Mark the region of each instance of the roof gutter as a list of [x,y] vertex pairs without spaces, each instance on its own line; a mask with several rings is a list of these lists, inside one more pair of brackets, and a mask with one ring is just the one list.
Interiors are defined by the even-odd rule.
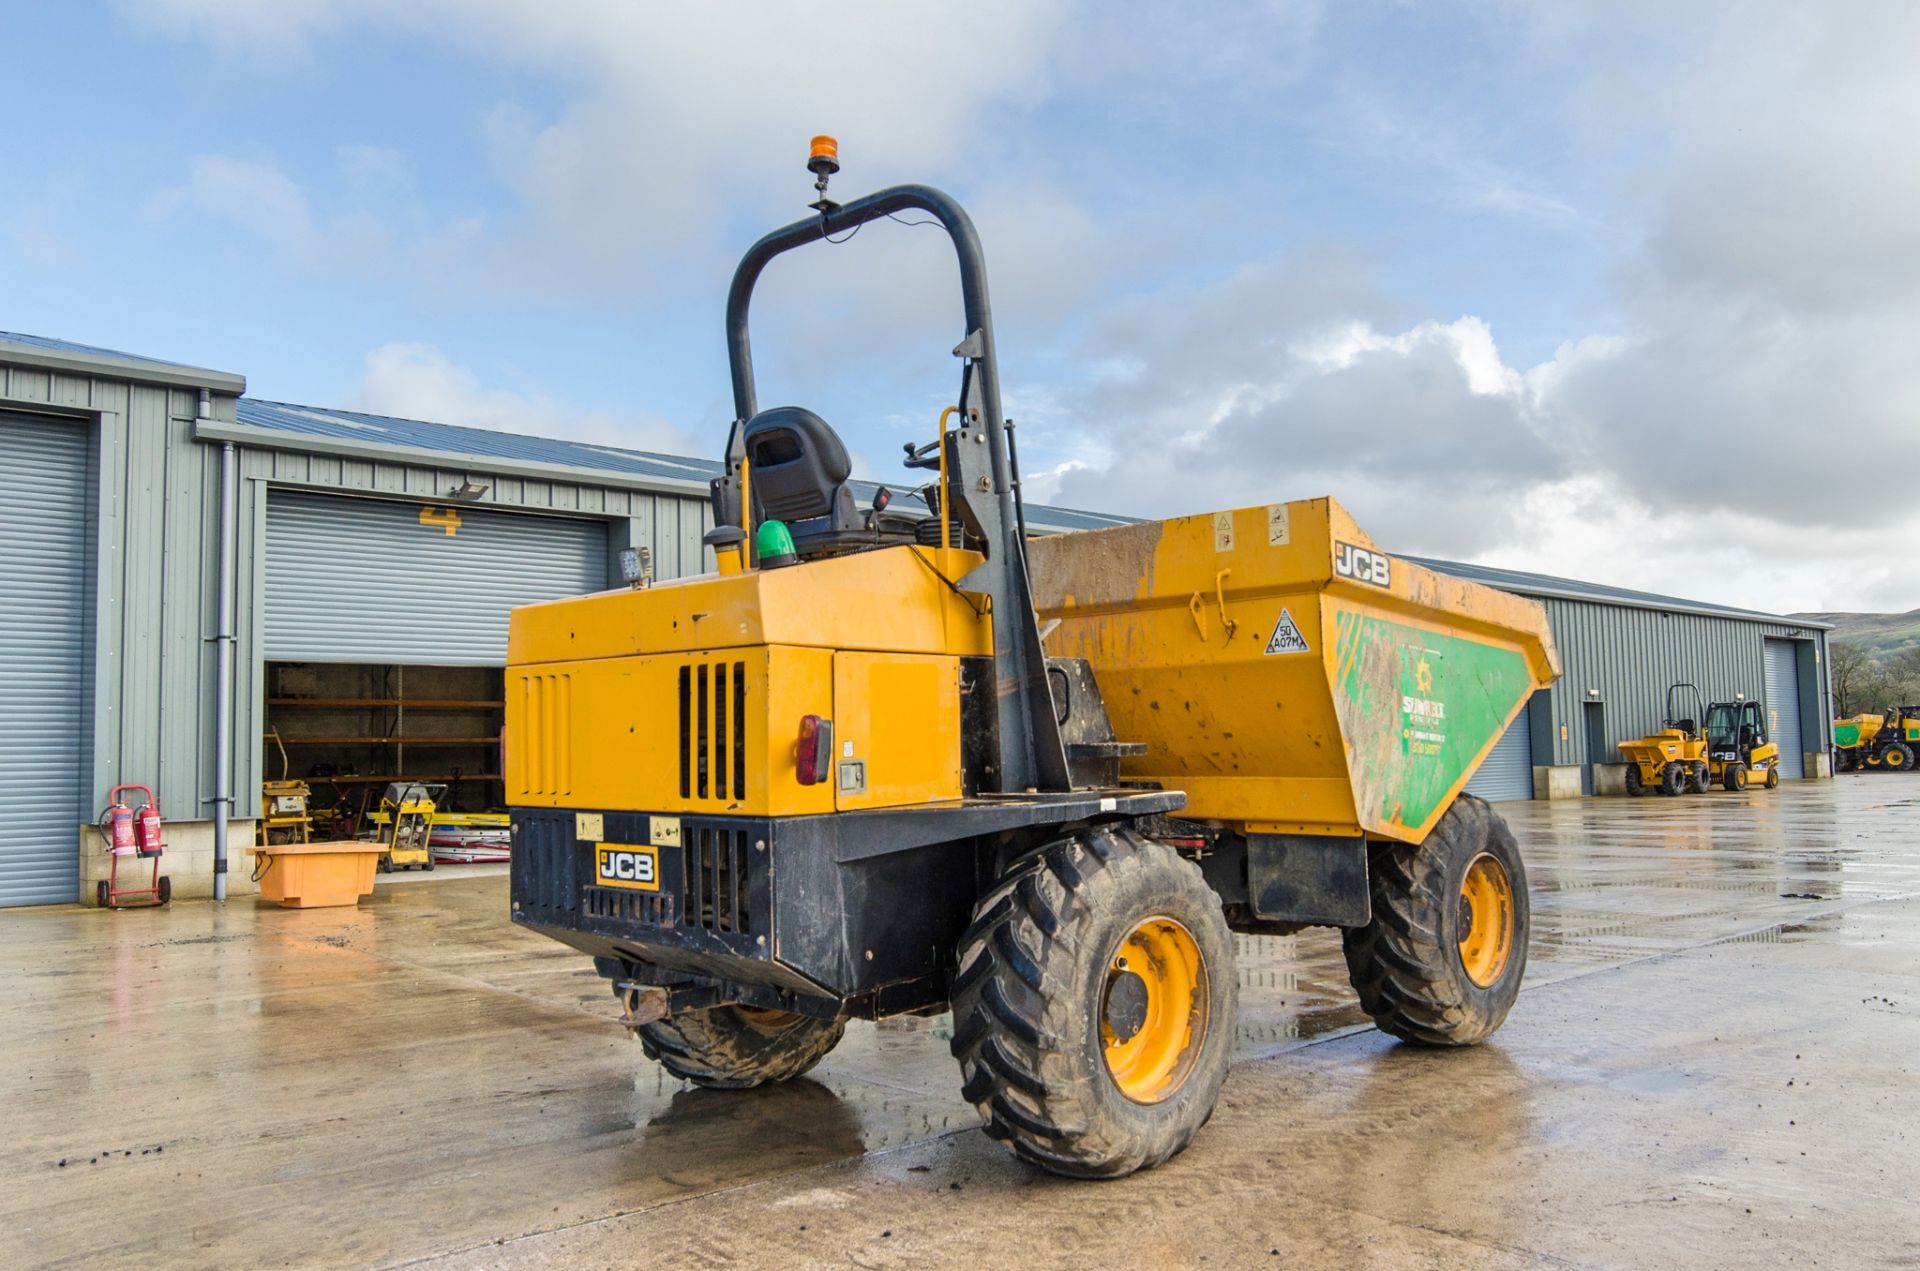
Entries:
[[1470,574],[1456,573],[1447,563],[1424,558],[1407,557],[1415,564],[1499,590],[1530,597],[1551,598],[1659,612],[1671,612],[1706,617],[1764,623],[1811,631],[1831,631],[1833,625],[1780,615],[1711,606],[1683,601],[1641,601],[1619,596],[1605,596],[1570,588],[1558,588],[1547,585],[1493,582]]
[[427,466],[541,480],[561,480],[608,488],[705,497],[709,489],[708,481],[622,473],[609,470],[422,449],[409,446],[296,433],[225,421],[195,420],[193,438],[199,442],[239,444],[252,449],[324,455],[419,467]]
[[246,382],[244,376],[208,369],[157,363],[134,359],[0,342],[0,361],[66,373],[193,389],[202,389],[238,396],[245,392]]

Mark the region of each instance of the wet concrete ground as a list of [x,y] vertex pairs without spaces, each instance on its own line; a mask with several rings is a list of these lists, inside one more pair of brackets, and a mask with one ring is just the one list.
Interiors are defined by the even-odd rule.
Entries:
[[91,1264],[288,1265],[925,1265],[929,1263],[1211,1265],[1340,1260],[1448,1265],[1556,1261],[1588,1265],[1920,1265],[1920,778],[1868,774],[1741,795],[1504,805],[1532,869],[1534,924],[1528,991],[1495,1041],[1474,1051],[1431,1055],[1391,1044],[1353,1008],[1333,932],[1241,940],[1240,1062],[1196,1147],[1160,1171],[1114,1184],[1068,1184],[1019,1167],[976,1131],[945,1048],[946,1020],[860,1024],[808,1079],[740,1095],[697,1091],[665,1078],[613,1024],[615,1003],[583,958],[506,924],[504,876],[384,885],[356,910],[287,911],[249,901],[139,913],[60,909],[0,913],[0,1266]]

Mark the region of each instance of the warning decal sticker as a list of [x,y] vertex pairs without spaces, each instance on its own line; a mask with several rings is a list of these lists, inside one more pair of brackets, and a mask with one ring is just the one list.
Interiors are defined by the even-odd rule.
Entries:
[[1269,655],[1310,652],[1307,641],[1287,609],[1283,608],[1278,622],[1265,648],[1265,654]]

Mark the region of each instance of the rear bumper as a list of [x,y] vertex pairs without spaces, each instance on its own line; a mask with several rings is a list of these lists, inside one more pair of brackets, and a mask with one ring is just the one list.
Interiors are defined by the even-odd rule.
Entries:
[[[790,999],[824,999],[856,1013],[884,1016],[942,1005],[956,944],[998,862],[1027,845],[1058,836],[1062,825],[1175,810],[1185,797],[1176,791],[1092,791],[807,817],[650,816],[646,813],[519,808],[512,811],[511,920],[579,949],[637,982],[720,987],[724,998],[771,1006]],[[596,876],[596,847],[603,844],[648,845],[673,838],[664,823],[677,820],[679,845],[658,847],[655,889],[617,886]]]

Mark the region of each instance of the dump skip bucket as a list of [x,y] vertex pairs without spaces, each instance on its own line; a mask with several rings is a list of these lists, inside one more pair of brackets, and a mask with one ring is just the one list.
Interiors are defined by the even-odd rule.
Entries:
[[1051,655],[1089,659],[1119,740],[1147,743],[1146,755],[1124,761],[1123,778],[1187,791],[1187,818],[1224,824],[1247,834],[1367,834],[1415,843],[1424,837],[1533,693],[1558,678],[1558,659],[1544,609],[1539,603],[1386,556],[1335,501],[1322,498],[1036,539],[1028,545],[1036,600]]

